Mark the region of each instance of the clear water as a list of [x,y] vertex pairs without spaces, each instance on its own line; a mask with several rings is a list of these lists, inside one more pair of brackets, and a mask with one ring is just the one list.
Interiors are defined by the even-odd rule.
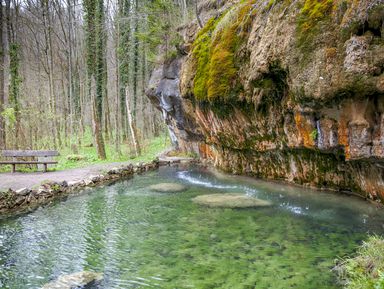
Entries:
[[[336,257],[351,253],[369,233],[384,234],[384,213],[371,205],[355,198],[302,189],[282,184],[271,183],[238,177],[215,175],[201,168],[165,168],[102,188],[93,189],[20,217],[0,220],[0,288],[38,288],[61,275],[82,271],[103,272],[104,280],[98,288],[226,288],[230,289],[243,288],[338,288],[331,270]],[[269,208],[247,209],[224,209],[200,207],[190,201],[199,194],[241,192],[271,201],[275,204]],[[188,190],[179,194],[158,194],[148,191],[147,186],[160,182],[176,182],[188,185]]]

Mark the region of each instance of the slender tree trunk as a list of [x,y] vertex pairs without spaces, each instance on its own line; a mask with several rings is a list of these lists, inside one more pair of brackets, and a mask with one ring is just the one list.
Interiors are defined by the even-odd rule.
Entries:
[[44,34],[45,40],[45,55],[47,66],[47,70],[49,86],[49,104],[50,112],[53,114],[51,130],[52,130],[52,134],[54,147],[56,149],[59,141],[58,136],[58,132],[56,118],[56,101],[54,93],[53,80],[53,61],[52,56],[53,54],[51,44],[52,44],[51,35],[51,30],[49,22],[49,17],[48,0],[42,0],[43,16]]
[[73,29],[72,12],[71,1],[67,0],[68,24],[68,80],[68,102],[69,106],[70,130],[70,143],[72,143],[72,137],[74,133],[75,129],[74,119],[75,113],[74,89],[73,74],[73,43],[74,43],[72,35],[73,33]]
[[195,4],[195,12],[197,21],[200,28],[203,28],[203,24],[201,19],[200,16],[198,9],[198,0],[194,0]]
[[130,102],[129,89],[130,88],[126,87],[126,98],[125,96],[126,101],[126,105],[128,118],[128,122],[133,143],[136,156],[138,156],[141,154],[141,150],[139,142],[137,137],[136,126],[134,122],[134,121],[131,109]]
[[[104,139],[102,134],[103,104],[107,96],[106,83],[107,73],[106,68],[105,55],[106,47],[105,21],[104,0],[88,0],[83,2],[84,12],[85,12],[86,34],[87,70],[89,82],[89,89],[95,90],[94,97],[93,113],[94,133],[95,140],[97,147],[98,157],[101,159],[106,159],[105,146]],[[94,81],[94,85],[92,85],[92,81]]]
[[56,134],[56,138],[58,142],[58,147],[62,147],[61,135],[60,128],[60,123],[57,110],[58,96],[55,92],[54,81],[54,61],[53,52],[52,31],[52,27],[51,18],[48,13],[49,13],[48,6],[48,0],[47,2],[47,8],[48,14],[47,12],[48,26],[48,37],[50,60],[49,78],[50,84],[49,83],[50,89],[50,93],[54,102],[53,103],[54,125]]
[[119,99],[120,79],[119,77],[120,73],[119,64],[120,64],[119,60],[118,49],[120,41],[120,25],[119,20],[118,18],[116,25],[116,35],[115,60],[116,88],[115,109],[115,115],[114,113],[115,119],[115,149],[119,156],[120,154],[121,156],[120,137],[120,117],[119,119],[120,113],[120,97]]
[[111,134],[111,127],[110,112],[109,101],[107,97],[104,100],[104,134],[106,142],[107,142],[112,139]]
[[[42,119],[44,119],[44,114],[43,110],[44,106],[43,104],[44,102],[42,99],[42,83],[43,83],[41,75],[41,61],[38,61],[37,81],[38,85],[38,104],[39,102],[38,109],[38,121],[39,125],[35,126],[35,142],[37,145],[38,141],[38,137],[39,129],[44,127],[46,125],[46,121]],[[41,51],[40,42],[36,39],[36,45],[38,58],[42,56]]]
[[[139,42],[138,38],[139,28],[139,23],[137,15],[135,18],[134,27],[134,57],[133,78],[133,118],[136,124],[137,122],[136,114],[137,110],[138,90],[138,84],[139,62]],[[135,0],[135,4],[136,14],[138,14],[139,8],[138,0]]]
[[132,0],[119,0],[118,3],[118,19],[117,19],[119,27],[118,57],[119,67],[119,81],[120,89],[119,87],[120,101],[120,114],[122,137],[122,141],[127,141],[128,137],[127,112],[126,109],[126,99],[125,101],[126,94],[125,87],[128,86],[129,81],[130,67],[130,53],[131,31],[131,8],[131,4]]
[[95,138],[95,142],[97,151],[99,158],[103,160],[106,159],[106,155],[105,148],[104,140],[102,135],[102,131],[100,115],[99,116],[97,105],[98,107],[97,101],[97,97],[94,92],[94,89],[95,85],[92,85],[92,82],[90,86],[91,94],[92,109],[93,123],[93,131]]
[[[82,124],[81,123],[82,116],[81,113],[81,103],[80,99],[82,94],[81,85],[82,82],[80,65],[82,53],[81,52],[83,48],[79,44],[79,38],[80,40],[78,29],[78,23],[76,20],[76,9],[71,10],[71,14],[75,20],[71,22],[73,22],[72,28],[73,34],[72,33],[73,43],[73,47],[74,66],[73,77],[73,103],[74,125],[74,130],[78,136],[79,132],[80,134]],[[73,0],[74,7],[78,6],[77,5],[77,1]]]
[[10,0],[6,0],[6,13],[7,29],[7,33],[9,56],[9,69],[10,73],[9,94],[9,102],[14,110],[15,121],[13,147],[17,149],[22,142],[21,136],[20,107],[19,101],[21,80],[20,73],[20,46],[17,40],[16,31],[18,25],[17,22],[18,18],[19,6],[15,4],[14,11],[14,19],[11,19],[11,11]]
[[0,149],[5,149],[6,147],[6,138],[5,123],[1,113],[2,113],[4,109],[5,99],[4,75],[5,61],[5,42],[3,32],[4,17],[3,16],[3,0],[0,0]]

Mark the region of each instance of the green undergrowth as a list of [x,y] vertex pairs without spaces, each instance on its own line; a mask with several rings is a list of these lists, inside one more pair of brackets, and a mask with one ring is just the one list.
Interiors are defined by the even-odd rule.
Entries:
[[213,102],[216,101],[227,102],[237,96],[243,88],[238,79],[238,71],[242,61],[241,56],[237,53],[248,38],[253,18],[256,12],[253,6],[255,1],[244,1],[240,4],[235,6],[218,18],[213,18],[209,20],[205,26],[199,33],[193,45],[193,56],[195,61],[196,69],[193,92],[196,100]]
[[132,157],[132,153],[128,145],[121,145],[122,154],[120,155],[116,152],[115,147],[113,144],[106,145],[107,160],[99,160],[97,157],[97,152],[95,147],[82,147],[79,151],[79,155],[85,157],[78,161],[72,158],[68,158],[68,156],[72,156],[70,150],[65,150],[61,151],[61,155],[58,160],[59,162],[55,170],[62,170],[74,168],[87,166],[88,165],[102,163],[120,162],[133,161],[131,162],[148,161],[153,160],[159,153],[163,151],[170,146],[169,139],[165,140],[164,136],[147,141],[144,145],[142,151],[142,155],[138,157]]
[[342,259],[338,265],[333,269],[337,272],[340,281],[346,289],[384,289],[384,238],[377,236],[371,236],[358,250],[355,256],[349,257]]
[[[89,138],[90,144],[85,141],[82,143],[87,144],[78,148],[78,151],[75,155],[69,146],[59,150],[60,156],[56,158],[58,164],[48,170],[53,171],[57,171],[84,167],[95,164],[105,164],[115,162],[134,162],[132,163],[151,161],[160,153],[171,146],[168,138],[162,136],[144,142],[141,156],[134,158],[128,144],[121,145],[121,154],[117,154],[114,143],[106,143],[107,160],[102,160],[98,159],[97,154],[96,147],[89,145],[93,142]],[[17,171],[22,172],[31,172],[36,171],[36,166],[24,166],[20,165],[16,167]],[[11,166],[0,166],[0,172],[11,172]],[[86,136],[85,140],[87,140]]]

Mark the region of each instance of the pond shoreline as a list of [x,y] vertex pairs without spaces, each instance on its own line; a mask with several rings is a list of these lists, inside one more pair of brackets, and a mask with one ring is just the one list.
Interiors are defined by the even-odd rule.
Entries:
[[102,174],[91,175],[84,179],[72,181],[48,181],[42,184],[37,188],[22,188],[17,190],[9,189],[0,193],[0,219],[15,216],[33,211],[42,206],[61,198],[79,193],[84,189],[98,186],[107,185],[117,181],[133,177],[137,174],[155,170],[162,166],[170,166],[182,163],[197,163],[198,160],[187,158],[173,158],[161,157],[149,162],[125,165],[109,169],[106,173]]
[[[181,163],[200,164],[206,166],[214,167],[211,163],[204,160],[190,158],[176,157],[168,157],[163,154],[152,161],[133,164],[126,164],[108,169],[105,173],[101,173],[90,175],[83,179],[68,181],[48,181],[43,183],[36,188],[23,188],[16,190],[11,188],[5,191],[0,191],[0,219],[12,217],[31,212],[42,206],[70,195],[74,195],[79,193],[85,189],[95,187],[111,184],[115,182],[134,177],[134,175],[156,170],[160,167],[167,166],[177,165]],[[341,191],[301,185],[283,180],[272,180],[260,179],[264,181],[281,184],[285,184],[300,188],[307,188],[322,191],[328,191],[333,194],[338,194],[361,199],[367,201],[372,205],[384,209],[384,205],[380,202],[374,201],[349,191]],[[244,177],[254,179],[258,179],[252,176],[246,175],[241,175],[231,174],[229,175]]]

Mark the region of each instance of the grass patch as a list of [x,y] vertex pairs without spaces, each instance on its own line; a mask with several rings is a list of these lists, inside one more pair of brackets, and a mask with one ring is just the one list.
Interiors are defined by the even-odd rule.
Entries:
[[108,143],[106,146],[107,160],[101,160],[97,158],[97,152],[95,147],[82,147],[79,151],[79,155],[85,158],[78,161],[66,156],[71,156],[71,152],[69,148],[61,151],[58,160],[58,164],[55,169],[58,170],[62,170],[81,167],[87,166],[93,164],[98,164],[116,162],[125,162],[129,161],[136,162],[143,162],[153,160],[159,153],[163,151],[171,145],[167,137],[166,141],[164,137],[159,137],[144,143],[142,150],[142,155],[138,157],[131,157],[132,153],[127,145],[121,147],[122,153],[120,156],[116,151],[114,145]]
[[337,273],[340,281],[346,289],[384,289],[384,238],[377,236],[371,236],[368,240],[364,242],[357,252],[355,256],[349,257],[342,259],[338,265],[334,269]]

